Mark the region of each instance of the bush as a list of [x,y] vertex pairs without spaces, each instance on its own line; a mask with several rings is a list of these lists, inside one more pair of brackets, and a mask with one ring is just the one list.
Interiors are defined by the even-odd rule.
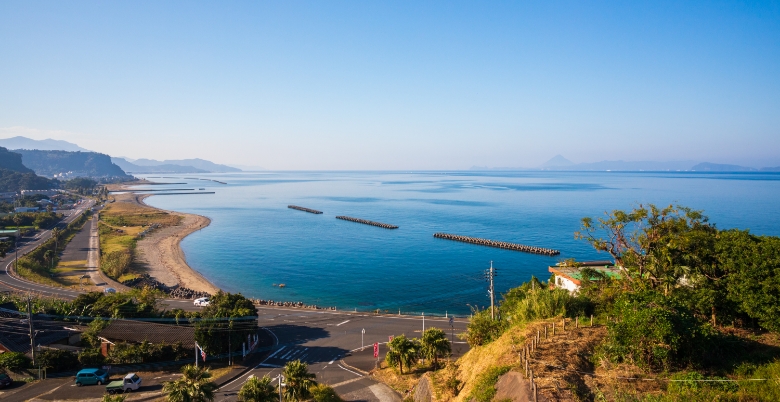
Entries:
[[492,319],[489,309],[480,311],[475,311],[467,327],[466,332],[460,336],[467,341],[471,347],[480,346],[491,342],[501,336],[508,326],[506,321],[498,319]]
[[495,384],[497,383],[500,376],[510,371],[511,366],[496,366],[490,368],[486,371],[478,376],[471,392],[467,400],[475,400],[478,402],[488,402],[492,401],[496,393]]
[[318,402],[339,402],[344,401],[338,395],[333,388],[324,384],[319,384],[310,388],[310,392],[312,396],[313,401]]
[[17,372],[25,369],[30,367],[31,361],[25,354],[17,352],[6,352],[0,354],[0,366],[10,371]]
[[47,349],[41,351],[36,357],[38,364],[42,367],[44,367],[53,372],[67,371],[78,367],[79,363],[78,356],[74,353],[63,350],[55,349]]
[[105,363],[106,359],[102,354],[99,348],[84,349],[82,352],[78,354],[78,359],[79,363],[83,366],[100,366]]
[[132,261],[132,257],[129,250],[122,250],[120,251],[114,251],[104,255],[101,262],[101,267],[106,274],[112,278],[117,279],[122,275],[127,272]]
[[626,293],[618,298],[611,314],[620,318],[620,322],[609,322],[606,341],[601,347],[601,353],[614,362],[630,362],[646,368],[657,369],[667,369],[673,366],[683,366],[698,362],[702,362],[706,352],[713,353],[709,349],[713,345],[714,335],[712,329],[695,318],[688,309],[656,292],[647,291],[636,293]]

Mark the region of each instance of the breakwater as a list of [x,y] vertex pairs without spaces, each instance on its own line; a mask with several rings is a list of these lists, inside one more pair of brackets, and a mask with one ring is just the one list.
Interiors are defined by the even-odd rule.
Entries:
[[398,229],[398,226],[383,223],[356,218],[352,217],[344,216],[336,216],[337,219],[340,219],[360,223],[375,226],[387,229]]
[[434,237],[439,238],[486,246],[524,252],[549,256],[555,256],[560,254],[560,251],[551,249],[524,245],[520,244],[477,238],[444,233],[435,233]]
[[314,214],[321,214],[324,212],[316,210],[298,206],[294,205],[288,205],[288,208],[302,211]]

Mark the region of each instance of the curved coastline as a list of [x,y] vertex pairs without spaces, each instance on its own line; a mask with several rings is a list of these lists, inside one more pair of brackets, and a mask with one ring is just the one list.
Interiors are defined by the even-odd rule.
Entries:
[[160,209],[147,204],[144,200],[154,194],[143,194],[135,197],[138,203],[147,207],[162,211],[182,217],[181,221],[178,225],[153,232],[144,239],[138,242],[137,248],[150,269],[150,275],[163,283],[171,282],[170,278],[166,278],[166,273],[175,278],[177,284],[183,287],[212,294],[221,290],[200,273],[188,265],[185,255],[181,247],[181,242],[186,236],[208,226],[211,222],[210,218],[200,215]]

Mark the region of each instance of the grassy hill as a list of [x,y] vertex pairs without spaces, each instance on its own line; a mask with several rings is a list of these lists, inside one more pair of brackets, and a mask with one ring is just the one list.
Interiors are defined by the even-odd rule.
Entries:
[[18,153],[8,151],[6,148],[0,147],[0,192],[8,192],[12,191],[17,192],[23,189],[31,189],[35,190],[48,189],[56,187],[56,182],[36,175],[33,170],[23,165],[22,160],[22,156]]
[[36,150],[16,150],[21,155],[24,165],[34,170],[37,174],[48,177],[53,177],[64,173],[73,172],[72,177],[111,178],[131,178],[121,168],[113,163],[108,155],[92,152],[79,152]]

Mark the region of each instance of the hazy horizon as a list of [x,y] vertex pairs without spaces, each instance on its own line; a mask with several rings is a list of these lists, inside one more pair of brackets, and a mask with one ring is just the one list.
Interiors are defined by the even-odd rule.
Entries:
[[643,161],[697,161],[758,167],[780,166],[780,4],[727,2],[577,3],[374,2],[224,3],[157,2],[64,3],[7,1],[0,3],[0,49],[5,57],[0,69],[0,138],[19,136],[65,140],[107,155],[162,160],[200,158],[227,165],[261,166],[270,170],[458,170],[474,167],[536,167],[558,154],[578,164],[608,160]]

